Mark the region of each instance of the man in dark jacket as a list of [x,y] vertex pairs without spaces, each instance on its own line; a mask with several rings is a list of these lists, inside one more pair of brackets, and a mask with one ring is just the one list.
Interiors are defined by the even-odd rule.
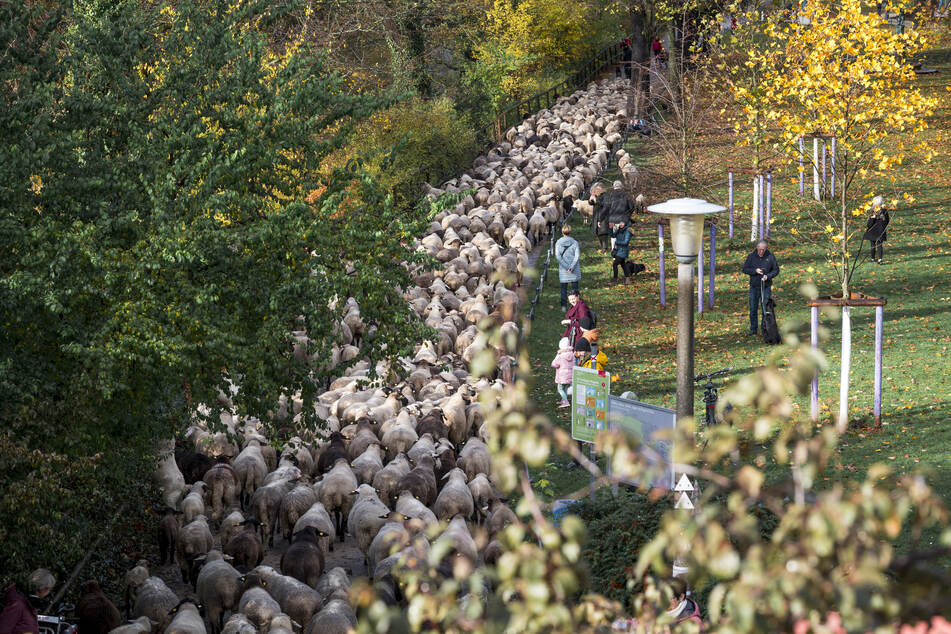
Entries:
[[750,276],[749,297],[750,335],[757,335],[758,311],[760,304],[771,297],[771,282],[779,273],[779,266],[773,254],[768,250],[766,241],[762,240],[756,245],[756,249],[748,255],[743,267],[743,273]]
[[51,573],[44,569],[39,569],[31,573],[28,582],[29,590],[34,594],[28,595],[13,585],[8,586],[4,592],[3,610],[0,614],[0,634],[38,634],[39,628],[37,616],[37,608],[52,589],[55,584],[55,579]]
[[591,197],[596,197],[593,204],[592,229],[599,241],[600,246],[599,253],[607,253],[610,249],[610,240],[611,230],[609,226],[609,215],[604,203],[607,195],[604,191],[602,187],[592,187]]

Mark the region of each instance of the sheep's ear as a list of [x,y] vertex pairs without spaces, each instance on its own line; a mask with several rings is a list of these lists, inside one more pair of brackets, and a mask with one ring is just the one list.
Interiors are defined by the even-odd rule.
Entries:
[[261,585],[262,587],[266,587],[267,586],[267,582],[265,580],[261,580]]
[[243,584],[244,583],[248,580],[247,579],[246,575],[243,575],[239,577],[239,582],[240,580]]
[[452,472],[448,472],[440,479],[444,480],[448,478],[451,473]]
[[327,537],[329,536],[326,532],[322,531],[318,531],[318,536],[323,537]]
[[224,553],[223,558],[225,561],[233,561],[234,559],[234,557],[230,555],[225,554]]
[[291,623],[293,627],[297,630],[299,630],[301,629],[301,625],[295,621],[292,620]]
[[388,514],[384,514],[377,517],[380,519],[389,519],[389,518]]
[[350,495],[356,495],[360,492],[358,490],[354,490],[350,492]]

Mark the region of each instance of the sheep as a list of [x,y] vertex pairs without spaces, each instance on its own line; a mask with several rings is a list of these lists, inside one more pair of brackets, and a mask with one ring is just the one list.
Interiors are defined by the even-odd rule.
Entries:
[[485,526],[490,536],[494,537],[500,533],[508,524],[518,524],[518,519],[514,512],[499,498],[495,498],[488,506],[483,508],[483,512],[486,516]]
[[239,612],[231,615],[225,624],[221,634],[258,634],[258,630],[247,618],[244,614]]
[[379,439],[376,434],[375,428],[377,424],[375,420],[364,417],[356,421],[357,429],[348,446],[348,456],[351,461],[354,460],[363,453],[370,444],[379,444]]
[[238,480],[234,468],[225,462],[219,462],[206,472],[203,481],[208,485],[207,494],[210,498],[212,509],[211,517],[212,521],[217,521],[221,518],[223,508],[232,506],[236,504],[236,494],[240,492]]
[[265,549],[259,533],[260,529],[260,524],[256,519],[250,518],[238,525],[230,538],[223,547],[223,552],[233,559],[235,567],[241,571],[247,571],[260,563],[263,559]]
[[343,458],[347,460],[348,456],[345,437],[337,431],[331,434],[328,442],[323,449],[317,460],[315,473],[322,475],[331,469],[338,458]]
[[280,605],[265,589],[267,583],[258,573],[252,572],[239,578],[243,584],[242,593],[238,606],[239,611],[244,614],[252,624],[265,634],[272,618],[281,613]]
[[268,625],[268,634],[295,634],[295,626],[299,626],[295,621],[291,619],[289,615],[281,613],[273,617]]
[[205,515],[199,515],[190,523],[183,526],[179,533],[176,550],[176,558],[181,574],[182,581],[194,585],[197,577],[197,568],[195,564],[195,559],[200,556],[205,555],[215,546]]
[[314,526],[306,526],[299,532],[294,534],[290,545],[281,558],[281,569],[282,573],[294,578],[312,587],[316,586],[317,582],[323,571],[324,565],[324,558],[317,540],[320,535]]
[[159,442],[158,452],[160,459],[158,466],[153,474],[153,481],[157,489],[161,492],[165,505],[171,508],[177,508],[177,504],[185,487],[185,480],[175,461],[174,454],[174,441]]
[[307,526],[312,526],[317,529],[319,538],[318,542],[326,560],[328,552],[333,550],[333,541],[336,536],[336,529],[330,515],[324,505],[318,501],[313,504],[294,524],[292,534],[300,531]]
[[349,577],[344,569],[340,567],[335,567],[324,574],[318,582],[316,589],[319,595],[327,600],[338,599],[346,599],[349,593],[350,585],[350,581]]
[[322,610],[315,615],[307,625],[304,634],[347,634],[357,625],[357,619],[351,607],[344,599],[333,599],[326,604]]
[[277,468],[266,476],[263,483],[264,486],[280,481],[297,480],[303,475],[299,466],[299,461],[295,455],[291,454],[283,454]]
[[473,496],[467,485],[465,473],[461,469],[455,468],[445,476],[448,480],[439,494],[433,506],[433,511],[440,520],[446,520],[458,514],[468,518],[472,516],[474,508]]
[[206,472],[215,464],[215,460],[206,454],[185,449],[175,449],[175,460],[184,478],[186,486],[202,480]]
[[153,621],[146,616],[142,616],[134,620],[110,630],[109,634],[150,634],[153,626]]
[[162,579],[157,577],[150,577],[138,586],[133,611],[134,618],[146,617],[155,623],[155,631],[163,631],[171,619],[168,613],[178,604],[178,598],[168,587]]
[[449,426],[448,437],[456,446],[460,446],[469,438],[471,431],[466,414],[466,408],[471,400],[468,386],[464,385],[447,399],[443,403],[441,407],[445,415],[445,419]]
[[465,473],[468,479],[471,479],[480,473],[486,474],[490,474],[491,464],[491,455],[485,443],[476,437],[468,440],[459,453],[457,464]]
[[360,485],[345,459],[340,458],[324,477],[318,501],[335,517],[335,531],[340,541],[344,541],[345,530],[343,518],[347,516],[352,508],[353,500],[351,494]]
[[299,484],[283,496],[280,506],[279,516],[284,538],[289,542],[292,534],[292,530],[300,517],[317,502],[317,495],[310,487],[304,484]]
[[441,409],[435,408],[419,420],[416,429],[418,437],[428,434],[431,440],[435,440],[448,437],[448,428],[444,422],[444,415]]
[[314,465],[313,457],[308,448],[299,437],[295,436],[289,440],[282,453],[282,458],[285,456],[294,456],[297,460],[296,466],[300,469],[303,474],[308,476],[313,473]]
[[246,518],[240,510],[235,509],[222,520],[219,526],[219,535],[221,544],[223,545],[228,543],[233,535],[240,529],[239,527],[244,523]]
[[278,480],[257,489],[251,498],[250,506],[254,517],[260,524],[262,542],[272,546],[276,524],[279,516],[280,507],[284,497],[296,485],[296,480]]
[[383,445],[385,448],[387,461],[392,461],[397,454],[408,451],[419,438],[417,431],[408,424],[398,424],[384,431],[382,438]]
[[176,548],[178,533],[180,529],[180,520],[181,512],[167,507],[158,526],[158,539],[160,555],[160,564],[172,563]]
[[349,532],[354,536],[361,551],[366,558],[371,541],[385,521],[381,516],[386,516],[390,510],[378,497],[376,492],[370,485],[364,484],[358,487],[356,491],[357,498],[348,516],[347,527]]
[[393,504],[398,493],[396,489],[400,479],[410,472],[410,465],[405,453],[399,453],[385,466],[374,475],[371,485],[378,492],[379,498],[389,505]]
[[370,444],[363,453],[351,462],[351,467],[360,484],[367,484],[371,483],[376,473],[382,469],[383,465],[383,451],[379,444]]
[[379,529],[371,542],[367,553],[368,569],[372,571],[380,561],[391,554],[394,550],[398,550],[410,544],[410,534],[404,524],[410,517],[397,512],[391,512],[380,517],[386,521]]
[[442,543],[448,543],[448,551],[450,554],[454,552],[465,557],[472,563],[476,563],[478,556],[478,552],[474,541],[464,519],[461,515],[454,516],[445,531],[439,536],[434,544],[434,547]]
[[256,489],[262,485],[268,473],[268,468],[258,441],[253,439],[234,460],[233,467],[237,480],[240,484],[241,490],[241,506],[245,507]]
[[444,439],[437,445],[434,453],[436,454],[436,464],[435,475],[437,483],[441,482],[446,474],[456,467],[456,457],[451,445],[448,440]]
[[397,499],[395,509],[398,513],[423,522],[423,528],[436,524],[438,520],[435,514],[425,505],[421,502],[408,491],[402,491]]
[[430,453],[419,456],[416,467],[400,480],[396,487],[398,491],[409,491],[428,507],[436,500],[437,488],[434,472],[435,462]]
[[204,564],[198,574],[196,584],[196,594],[206,611],[212,634],[217,634],[224,628],[224,612],[235,610],[241,595],[242,585],[240,581],[241,573],[226,560],[220,551],[212,550],[207,555]]
[[75,612],[78,619],[78,630],[84,634],[104,634],[120,626],[122,619],[117,607],[106,597],[97,581],[89,580],[82,585],[80,597],[76,605]]
[[[130,617],[132,606],[137,597],[139,586],[149,578],[148,563],[145,559],[138,561],[136,566],[129,570],[124,577],[123,584],[123,591],[124,611],[127,618]],[[171,559],[167,562],[171,564]]]
[[[266,581],[269,594],[276,600],[285,614],[296,623],[307,623],[311,618],[321,607],[323,603],[322,595],[313,588],[292,577],[280,573],[268,566],[260,566],[254,570]],[[273,632],[273,621],[271,627]]]
[[474,518],[476,522],[481,524],[485,518],[485,512],[491,502],[496,496],[495,490],[485,473],[479,473],[467,483],[472,496],[474,507]]
[[206,630],[203,619],[199,612],[199,608],[192,599],[185,598],[180,602],[171,611],[173,618],[165,630],[165,634],[205,634]]
[[424,455],[432,456],[435,452],[435,447],[434,438],[428,434],[421,434],[419,439],[407,453],[407,457],[411,463],[417,463]]
[[203,481],[199,481],[187,487],[183,492],[183,496],[181,501],[179,507],[183,515],[183,522],[186,524],[191,523],[197,516],[205,514],[204,495],[207,490],[207,484]]

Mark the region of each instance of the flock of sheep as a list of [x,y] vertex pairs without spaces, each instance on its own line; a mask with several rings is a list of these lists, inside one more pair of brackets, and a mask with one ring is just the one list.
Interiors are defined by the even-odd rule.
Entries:
[[[625,90],[616,80],[603,80],[510,128],[499,146],[475,160],[472,170],[427,194],[464,193],[456,207],[439,213],[418,246],[443,264],[440,270],[419,272],[404,295],[416,313],[437,332],[436,341],[419,344],[414,357],[401,359],[407,377],[397,384],[380,387],[367,383],[368,363],[359,361],[317,398],[317,415],[327,422],[325,430],[307,431],[298,426],[301,402],[290,398],[274,412],[285,432],[277,439],[265,438],[258,420],[233,415],[227,395],[220,397],[220,419],[227,432],[210,432],[200,424],[189,428],[184,444],[167,443],[154,479],[167,508],[159,534],[162,565],[175,562],[182,578],[178,595],[142,561],[126,575],[125,609],[131,621],[112,631],[120,634],[163,632],[170,634],[242,634],[343,633],[357,621],[348,599],[350,576],[365,572],[382,598],[396,604],[403,599],[391,573],[396,562],[442,552],[447,566],[462,557],[472,566],[493,562],[502,552],[495,535],[517,519],[495,489],[478,395],[489,390],[502,391],[511,368],[510,350],[498,349],[499,370],[494,380],[469,376],[469,361],[488,344],[478,325],[488,317],[504,330],[518,331],[513,319],[521,300],[515,288],[528,268],[531,250],[604,169],[626,123]],[[350,299],[339,327],[345,341],[332,352],[336,362],[357,358],[364,327],[357,303]],[[353,544],[360,551],[347,570],[327,565]],[[491,282],[497,272],[508,274],[505,280]]]

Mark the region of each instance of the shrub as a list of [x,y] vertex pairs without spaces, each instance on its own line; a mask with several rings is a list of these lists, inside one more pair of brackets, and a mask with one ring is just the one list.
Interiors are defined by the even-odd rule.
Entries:
[[420,184],[425,181],[436,185],[452,177],[465,168],[477,153],[475,133],[465,118],[456,113],[450,100],[443,98],[427,101],[416,97],[375,113],[359,124],[353,145],[333,158],[338,164],[356,156],[367,156],[366,167],[385,191],[392,193],[397,208],[413,207],[421,196]]
[[591,588],[608,598],[626,604],[631,596],[640,590],[641,582],[634,577],[634,570],[641,548],[653,539],[659,528],[662,516],[671,506],[668,496],[652,502],[645,494],[621,489],[616,496],[611,494],[609,489],[601,488],[593,501],[585,498],[572,506],[570,512],[581,518],[588,529],[588,537],[583,550],[583,556],[590,566],[591,578]]

